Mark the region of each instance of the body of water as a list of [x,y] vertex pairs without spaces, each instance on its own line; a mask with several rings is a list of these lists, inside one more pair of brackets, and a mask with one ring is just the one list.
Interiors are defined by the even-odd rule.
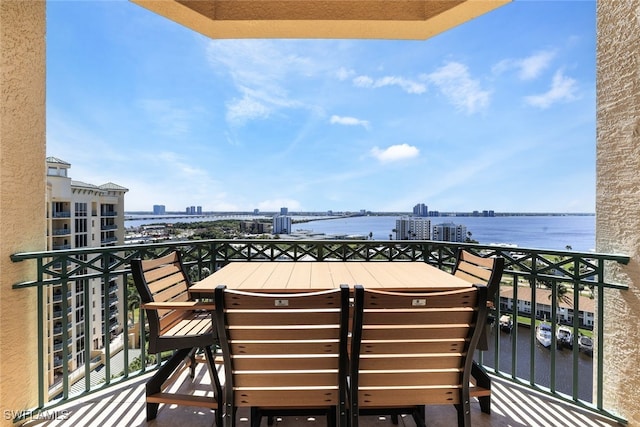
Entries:
[[[462,224],[467,227],[467,231],[472,233],[471,237],[481,244],[514,244],[523,248],[535,248],[564,250],[568,246],[577,251],[593,251],[595,247],[595,216],[503,216],[498,217],[434,217],[430,218],[432,226],[450,221],[457,225]],[[308,230],[330,234],[351,234],[367,236],[372,233],[374,239],[381,240],[396,239],[392,231],[396,225],[397,216],[365,216],[314,221],[293,224],[292,230]]]
[[[532,248],[564,250],[568,246],[577,251],[593,251],[595,247],[595,216],[503,216],[498,217],[430,217],[432,225],[448,222],[465,225],[473,238],[481,244],[514,244],[523,248]],[[359,216],[355,217],[315,220],[293,224],[292,231],[301,230],[310,230],[318,233],[368,236],[371,232],[375,240],[395,239],[394,230],[398,216]],[[145,224],[205,221],[213,221],[217,219],[237,219],[250,220],[256,218],[265,218],[260,216],[240,216],[177,218],[130,219],[125,221],[125,227],[138,227]]]

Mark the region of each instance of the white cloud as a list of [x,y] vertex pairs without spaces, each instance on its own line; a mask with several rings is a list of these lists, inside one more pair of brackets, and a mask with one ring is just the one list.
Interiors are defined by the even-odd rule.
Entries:
[[577,90],[577,80],[564,76],[562,70],[558,70],[554,75],[551,87],[548,91],[542,94],[529,96],[525,97],[525,102],[530,105],[538,108],[545,109],[558,102],[568,102],[577,98],[576,92]]
[[522,80],[531,80],[537,78],[543,71],[549,67],[556,55],[556,51],[539,51],[525,58],[519,59],[508,59],[501,61],[493,67],[493,71],[498,74],[513,69],[518,69],[518,77]]
[[421,94],[426,92],[427,88],[424,84],[400,77],[394,76],[386,76],[375,80],[368,76],[361,75],[354,78],[353,81],[354,85],[358,87],[371,88],[375,88],[373,89],[389,86],[398,86],[404,91],[410,94]]
[[347,69],[343,67],[341,67],[337,72],[336,74],[337,78],[341,81],[347,80],[355,74],[355,71],[351,69]]
[[310,58],[299,55],[300,46],[294,42],[259,40],[216,40],[209,43],[207,51],[208,60],[215,70],[229,75],[238,91],[242,96],[227,103],[226,119],[233,125],[242,125],[250,120],[267,118],[276,111],[285,108],[299,108],[304,105],[289,94],[287,88],[291,75],[308,77],[316,73],[318,68]]
[[330,124],[339,124],[349,126],[362,126],[366,129],[369,129],[370,125],[368,121],[359,119],[352,117],[345,117],[334,115],[330,118]]
[[551,61],[555,56],[555,52],[551,51],[543,51],[535,54],[520,61],[520,68],[519,77],[524,80],[529,80],[538,77],[541,72],[549,66]]
[[374,86],[374,80],[367,76],[365,76],[361,75],[363,76],[358,76],[353,79],[353,82],[356,87],[361,87],[370,88]]
[[229,123],[235,125],[242,125],[250,120],[257,119],[263,119],[269,117],[271,112],[271,108],[262,103],[254,97],[249,96],[245,94],[245,96],[241,99],[235,99],[227,103],[227,107],[226,118]]
[[490,99],[490,91],[482,89],[478,80],[472,78],[466,65],[456,62],[451,62],[431,73],[422,76],[422,77],[439,88],[440,92],[454,105],[461,110],[463,110],[470,114],[480,111],[488,106]]
[[419,150],[417,147],[405,144],[394,145],[390,146],[385,149],[381,149],[377,147],[372,148],[370,152],[372,156],[379,160],[382,163],[388,163],[418,157],[419,155]]

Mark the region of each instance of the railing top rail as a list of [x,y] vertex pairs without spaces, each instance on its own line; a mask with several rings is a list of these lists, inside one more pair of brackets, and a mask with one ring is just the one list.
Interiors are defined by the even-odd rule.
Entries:
[[193,240],[138,244],[131,244],[98,248],[84,248],[55,251],[46,251],[24,252],[11,255],[11,260],[15,262],[32,259],[45,258],[53,256],[61,256],[77,255],[85,253],[104,253],[124,251],[133,251],[157,248],[176,247],[199,245],[232,244],[244,245],[242,244],[266,245],[293,244],[334,245],[347,244],[373,246],[388,246],[392,245],[413,246],[422,246],[427,245],[433,248],[441,247],[470,248],[478,250],[489,250],[498,252],[531,253],[605,260],[626,264],[630,261],[630,255],[611,253],[587,252],[538,248],[515,247],[499,245],[486,245],[467,243],[448,242],[425,240],[304,240],[274,239],[270,240],[260,239],[210,239],[208,240]]

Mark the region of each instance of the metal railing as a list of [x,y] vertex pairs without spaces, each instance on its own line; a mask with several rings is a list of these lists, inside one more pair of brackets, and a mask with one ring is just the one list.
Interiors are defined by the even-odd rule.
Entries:
[[[38,370],[39,384],[38,409],[49,407],[143,373],[159,365],[161,359],[146,354],[144,328],[139,328],[139,338],[130,343],[129,334],[136,334],[136,326],[145,325],[144,312],[138,309],[137,294],[131,292],[126,284],[130,282],[130,260],[137,258],[155,258],[176,250],[182,251],[185,265],[193,281],[197,281],[233,261],[327,262],[336,261],[406,262],[426,262],[448,272],[454,268],[456,251],[461,248],[484,257],[501,256],[506,260],[501,286],[516,301],[524,294],[534,309],[528,318],[514,303],[507,312],[503,299],[496,295],[494,319],[506,313],[530,328],[504,336],[497,331],[492,334],[491,351],[476,357],[492,373],[618,420],[625,422],[603,406],[603,325],[604,299],[608,293],[627,289],[626,285],[604,282],[605,269],[613,263],[628,263],[629,257],[625,255],[564,251],[429,241],[317,240],[200,240],[13,254],[13,262],[36,262],[36,278],[13,285],[14,289],[36,288],[38,302],[37,322],[38,328]],[[103,343],[103,381],[98,386],[92,385],[93,365],[88,363],[72,374],[84,379],[84,387],[71,383],[68,363],[62,364],[62,391],[56,396],[49,397],[45,363],[46,337],[50,333],[45,328],[47,286],[60,286],[63,294],[75,289],[77,283],[87,284],[92,280],[107,284],[116,281],[120,287],[116,295],[123,305],[104,304],[101,308],[92,309],[89,291],[82,292],[84,319],[91,319],[94,313],[103,317],[103,330],[92,336],[88,320],[75,327],[83,330],[86,344],[97,340]],[[594,310],[597,334],[592,337],[595,344],[593,364],[596,373],[592,398],[585,399],[580,396],[581,383],[578,363],[584,358],[579,354],[578,332],[589,334],[578,315],[573,316],[571,326],[574,332],[571,368],[573,373],[568,391],[561,390],[556,383],[557,370],[556,339],[554,334],[549,357],[548,381],[538,381],[540,374],[534,325],[538,294],[531,289],[543,289],[550,292],[549,299],[538,302],[550,308],[550,323],[554,331],[558,323],[558,306],[568,304],[572,314]],[[73,331],[66,315],[52,328],[54,334],[62,333],[62,342],[68,342]],[[118,306],[122,308],[121,332],[104,319],[111,319]],[[510,341],[511,357],[505,368],[500,356]],[[90,345],[85,345],[83,361],[96,358]],[[109,286],[103,286],[103,302],[115,296]],[[524,351],[515,343],[524,336],[530,347]],[[74,300],[62,299],[62,312],[67,312]],[[115,356],[124,358],[123,368],[115,368]],[[67,346],[63,346],[63,361],[72,357]],[[524,366],[528,372],[520,376]]]

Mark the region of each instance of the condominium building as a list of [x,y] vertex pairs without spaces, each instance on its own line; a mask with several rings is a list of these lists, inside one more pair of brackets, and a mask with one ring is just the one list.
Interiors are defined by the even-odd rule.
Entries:
[[291,234],[292,219],[290,216],[282,215],[276,215],[273,219],[273,234]]
[[428,206],[423,203],[419,203],[413,207],[413,215],[415,216],[424,217],[428,216]]
[[403,217],[396,220],[396,226],[395,231],[397,240],[429,240],[430,236],[431,220],[421,217]]
[[165,205],[153,205],[153,214],[156,215],[165,215],[166,213],[166,209]]
[[467,235],[467,230],[465,225],[457,225],[453,223],[444,223],[438,224],[433,226],[432,240],[436,241],[459,242],[465,242]]
[[[118,298],[118,291],[123,286],[121,279],[113,279],[105,282],[103,278],[87,278],[72,283],[56,284],[47,288],[44,325],[47,354],[45,368],[52,398],[56,393],[56,385],[61,381],[66,363],[68,373],[76,372],[81,374],[88,354],[92,358],[99,354],[106,342],[115,339],[122,331],[127,309]],[[98,186],[72,180],[68,175],[71,164],[54,157],[48,157],[46,161],[47,173],[46,196],[47,222],[47,246],[49,250],[64,250],[88,247],[112,246],[124,243],[124,196],[128,189],[112,183]],[[55,269],[77,269],[81,264],[57,262],[51,266]],[[90,320],[89,330],[85,331],[84,320],[87,316]],[[81,262],[92,261],[79,254],[76,258]],[[105,262],[101,259],[94,262]]]

